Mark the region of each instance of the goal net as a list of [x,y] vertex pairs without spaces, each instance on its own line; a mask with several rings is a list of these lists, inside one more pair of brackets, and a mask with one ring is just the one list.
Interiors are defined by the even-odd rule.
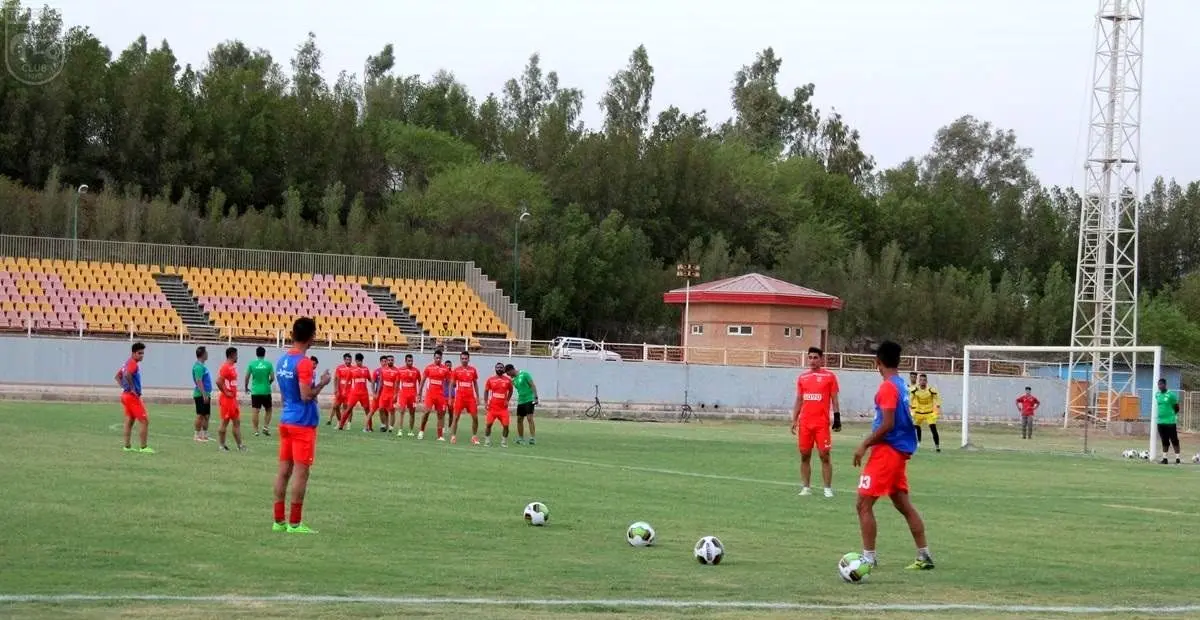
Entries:
[[[1119,455],[1126,450],[1147,451],[1152,460],[1160,453],[1152,391],[1162,375],[1162,348],[1155,346],[1097,347],[969,345],[964,347],[961,394],[944,394],[944,408],[951,412],[955,408],[949,399],[961,396],[961,444],[963,448]],[[1027,390],[1039,402],[1028,439],[1017,400]],[[1115,355],[1111,368],[1111,379],[1092,375],[1092,354]]]

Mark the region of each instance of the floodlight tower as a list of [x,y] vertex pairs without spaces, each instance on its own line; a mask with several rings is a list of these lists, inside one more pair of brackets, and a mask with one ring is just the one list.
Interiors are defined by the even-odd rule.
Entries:
[[[1096,21],[1092,96],[1079,231],[1071,345],[1076,346],[1132,346],[1137,344],[1138,242],[1140,187],[1140,140],[1142,80],[1143,16],[1145,0],[1100,0]],[[1073,353],[1070,357],[1070,379],[1088,376],[1086,414],[1097,422],[1106,423],[1114,416],[1117,400],[1111,395],[1136,392],[1135,354],[1129,353]],[[1064,424],[1069,421],[1073,403],[1069,392]]]

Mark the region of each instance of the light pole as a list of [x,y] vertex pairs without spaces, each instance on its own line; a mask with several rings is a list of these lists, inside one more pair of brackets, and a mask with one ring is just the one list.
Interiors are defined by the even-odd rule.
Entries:
[[683,335],[682,339],[684,351],[683,358],[684,363],[687,363],[688,357],[688,341],[691,329],[690,322],[690,280],[700,278],[700,267],[696,264],[686,264],[682,263],[677,265],[677,277],[685,278],[685,299],[684,324]]
[[526,206],[522,203],[522,209],[520,214],[514,225],[514,231],[513,274],[514,278],[513,291],[513,304],[517,303],[517,294],[519,286],[519,228],[521,222],[531,215]]
[[83,184],[78,187],[74,199],[72,225],[72,261],[78,261],[78,226],[79,206],[82,194],[85,194],[89,188],[87,184]]

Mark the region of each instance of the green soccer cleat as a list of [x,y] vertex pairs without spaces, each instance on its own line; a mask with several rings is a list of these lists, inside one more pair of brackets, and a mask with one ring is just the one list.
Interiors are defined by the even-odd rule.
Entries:
[[123,447],[123,451],[126,452],[136,452],[137,450],[138,449],[132,447],[126,446],[127,447]]
[[286,523],[282,522],[273,522],[272,529],[273,532],[286,532],[288,528]]
[[919,558],[905,568],[908,570],[931,570],[935,568],[934,562],[930,559],[926,559]]
[[155,450],[147,446],[145,447],[140,448],[137,450],[139,453],[148,454],[154,454]]
[[295,525],[287,525],[286,532],[292,534],[317,534],[318,532],[308,527],[307,525],[302,523]]

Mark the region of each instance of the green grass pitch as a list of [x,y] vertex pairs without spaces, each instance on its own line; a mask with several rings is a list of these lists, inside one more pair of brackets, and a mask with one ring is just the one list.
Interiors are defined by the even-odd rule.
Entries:
[[[271,488],[276,466],[276,438],[247,437],[251,452],[224,454],[191,440],[189,409],[151,405],[151,456],[121,452],[119,405],[0,402],[0,498],[0,595],[302,595],[506,599],[668,599],[680,601],[755,601],[839,605],[954,604],[1085,606],[1156,606],[1196,604],[1200,468],[1120,460],[1121,448],[1143,448],[1144,440],[1092,438],[1098,457],[1051,454],[1083,447],[1078,432],[1043,430],[1033,442],[1021,442],[1015,429],[981,429],[978,442],[986,447],[1036,447],[1047,452],[996,450],[962,452],[950,424],[943,432],[944,453],[934,454],[927,441],[909,467],[914,500],[924,516],[938,569],[924,573],[902,570],[915,552],[901,517],[885,502],[879,505],[881,568],[862,587],[843,584],[835,563],[844,552],[859,550],[851,453],[866,427],[853,424],[834,438],[836,498],[797,497],[797,455],[785,425],[754,423],[657,424],[540,419],[538,445],[483,448],[383,436],[322,428],[304,518],[318,533],[316,537],[271,533]],[[256,618],[422,616],[509,618],[551,617],[862,617],[850,610],[652,609],[583,604],[569,607],[396,602],[146,601],[30,603],[0,600],[0,617]],[[728,550],[721,566],[702,567],[691,556],[693,542],[705,534],[718,535]],[[649,520],[659,534],[656,547],[636,550],[624,542],[624,529],[633,520]],[[552,509],[549,527],[529,527],[520,516],[525,503],[541,499]],[[1007,611],[949,611],[941,615],[992,616]]]

